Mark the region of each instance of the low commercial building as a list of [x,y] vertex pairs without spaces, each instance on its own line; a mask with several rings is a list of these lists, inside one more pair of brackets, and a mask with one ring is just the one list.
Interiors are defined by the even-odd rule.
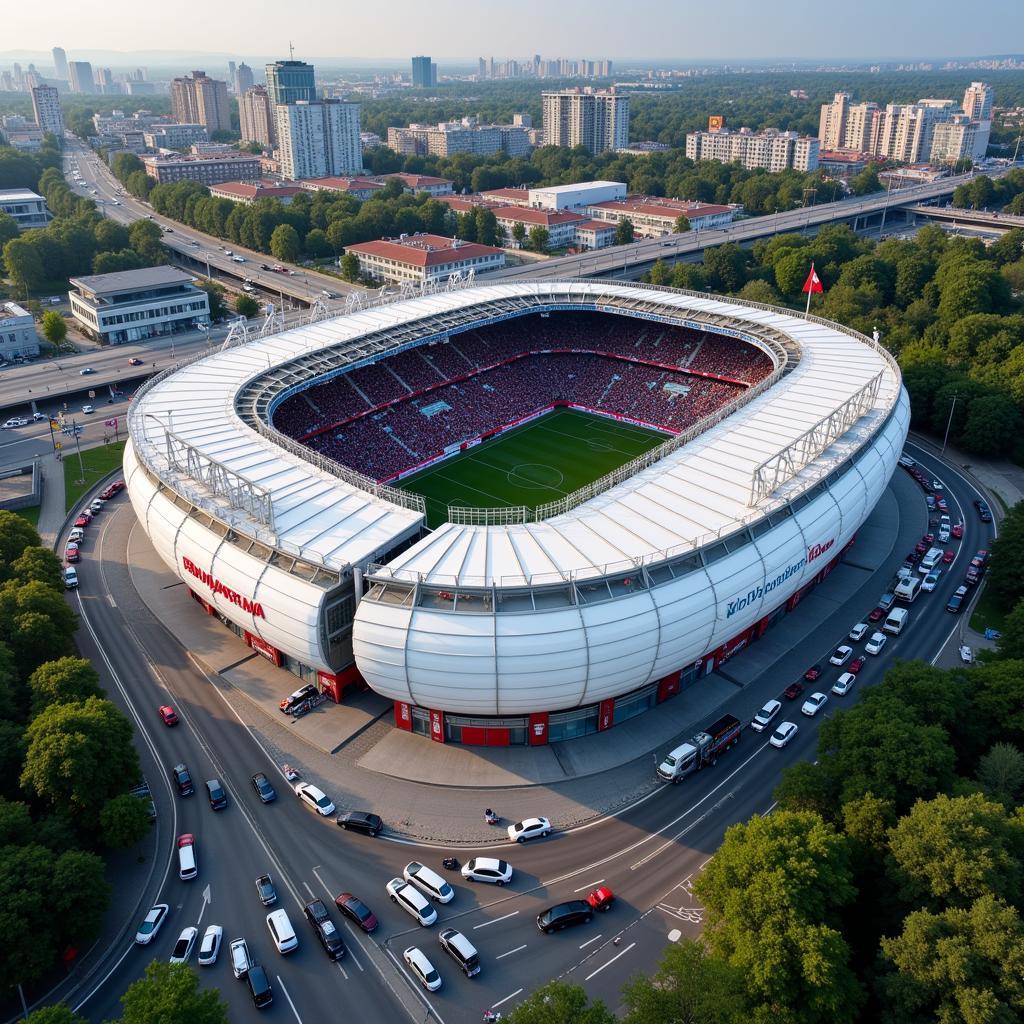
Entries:
[[453,182],[449,179],[433,176],[398,172],[379,176],[374,180],[386,182],[391,179],[397,179],[402,181],[405,191],[415,193],[425,193],[432,197],[451,195],[453,191]]
[[303,190],[314,192],[325,191],[339,192],[352,196],[361,201],[368,199],[382,190],[384,186],[378,181],[355,177],[343,177],[329,176],[325,177],[299,180],[296,184]]
[[20,230],[32,228],[44,228],[53,218],[43,197],[28,189],[19,188],[0,190],[0,211],[13,218]]
[[518,207],[500,207],[493,210],[498,223],[499,230],[503,233],[505,246],[520,246],[513,233],[517,224],[521,224],[525,232],[524,240],[528,237],[531,231],[539,227],[548,231],[547,249],[558,249],[574,244],[576,226],[588,220],[583,215],[566,211],[557,211],[537,209],[526,209]]
[[732,222],[736,208],[731,206],[715,205],[692,201],[633,195],[623,200],[598,203],[588,207],[587,212],[592,219],[615,224],[627,219],[632,222],[635,236],[642,238],[660,237],[675,232],[675,224],[680,216],[686,216],[691,229],[696,231],[722,227]]
[[528,205],[537,209],[579,211],[584,210],[594,204],[608,201],[626,199],[628,186],[624,183],[607,181],[591,181],[573,184],[529,189],[528,194]]
[[502,249],[431,234],[418,233],[396,239],[384,239],[347,246],[346,253],[353,253],[358,257],[362,276],[378,280],[396,282],[412,281],[418,283],[447,280],[452,274],[482,273],[503,268],[506,256]]
[[142,158],[147,174],[161,184],[189,180],[208,186],[230,181],[254,181],[262,178],[262,169],[259,156],[239,153],[233,156],[196,157],[190,156],[147,156]]
[[44,136],[43,130],[34,124],[25,127],[11,128],[5,126],[2,134],[7,145],[21,152],[35,153],[41,148]]
[[278,199],[284,205],[289,205],[295,195],[304,190],[297,185],[283,185],[270,181],[238,182],[226,182],[210,186],[210,195],[217,198],[224,198],[246,205],[251,205],[259,199],[268,198]]
[[0,302],[0,361],[9,362],[17,356],[35,356],[39,354],[40,348],[33,316],[16,302]]
[[497,205],[530,207],[530,190],[523,188],[510,188],[506,187],[481,191],[478,195],[482,198]]
[[173,124],[163,123],[152,125],[144,131],[144,137],[147,147],[151,149],[162,149],[183,150],[194,143],[209,141],[209,133],[206,124],[192,123]]
[[192,275],[173,267],[161,266],[70,279],[72,290],[69,295],[73,315],[90,337],[109,344],[119,344],[188,330],[210,323],[208,294],[195,285]]
[[575,225],[575,243],[578,248],[585,249],[600,249],[614,244],[616,232],[616,225],[608,222],[592,220],[585,220]]

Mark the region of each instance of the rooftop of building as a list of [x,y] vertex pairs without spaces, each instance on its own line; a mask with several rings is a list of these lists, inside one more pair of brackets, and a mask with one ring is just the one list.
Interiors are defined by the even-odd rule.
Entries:
[[557,195],[569,195],[586,190],[604,188],[626,188],[626,183],[604,180],[595,180],[570,184],[531,188],[528,192],[534,192],[553,193]]
[[383,180],[394,178],[400,179],[412,188],[418,187],[438,185],[453,185],[452,180],[446,178],[426,175],[422,175],[403,172],[395,172],[378,176]]
[[584,221],[586,218],[577,213],[566,211],[554,211],[512,206],[494,208],[493,213],[498,220],[509,220],[545,226],[553,226]]
[[140,158],[146,164],[165,164],[186,162],[191,163],[236,161],[241,162],[259,162],[260,158],[258,154],[244,153],[237,153],[231,154],[220,153],[213,155],[196,155],[190,154],[186,155],[176,154],[145,155]]
[[107,274],[82,276],[68,279],[72,287],[99,296],[128,291],[180,284],[191,284],[195,276],[172,266],[157,266],[135,270],[115,272]]
[[479,195],[483,197],[487,197],[500,200],[514,200],[524,202],[528,201],[529,197],[529,190],[525,188],[513,188],[507,187],[481,191]]
[[456,261],[502,253],[503,249],[432,234],[418,233],[394,239],[384,239],[347,246],[345,251],[377,256],[420,267],[441,265]]
[[26,317],[32,315],[15,301],[5,301],[0,303],[0,317],[8,318],[11,317]]
[[284,185],[275,181],[259,181],[255,182],[226,182],[211,186],[211,193],[215,192],[220,194],[236,196],[240,198],[254,199],[260,197],[272,197],[291,196],[304,191],[297,185]]
[[301,179],[299,185],[307,190],[321,188],[344,192],[361,191],[374,191],[384,188],[382,183],[365,178],[355,177],[328,176],[319,178]]
[[641,195],[631,195],[622,200],[610,200],[591,204],[590,209],[641,213],[650,216],[677,217],[681,215],[702,217],[731,212],[732,208],[724,205],[708,204],[698,201],[683,200]]
[[43,197],[29,189],[23,188],[16,188],[12,189],[0,189],[0,202],[27,201],[43,201]]
[[616,225],[606,221],[584,220],[576,225],[576,231],[584,231],[607,232],[612,233],[616,231]]

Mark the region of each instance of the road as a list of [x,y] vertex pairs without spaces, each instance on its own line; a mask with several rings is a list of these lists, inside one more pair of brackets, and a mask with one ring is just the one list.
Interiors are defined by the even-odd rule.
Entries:
[[[208,679],[142,603],[134,589],[127,544],[137,523],[124,495],[112,500],[89,529],[80,568],[81,588],[68,598],[82,619],[79,646],[100,671],[109,694],[135,719],[141,759],[158,807],[158,845],[164,856],[142,908],[118,902],[110,912],[134,923],[153,901],[171,904],[171,917],[151,948],[134,948],[128,938],[118,944],[80,1002],[86,1017],[97,1022],[116,1015],[118,998],[152,956],[166,957],[183,926],[222,924],[225,941],[243,935],[268,970],[276,994],[272,1013],[281,1021],[311,1022],[336,1017],[339,1004],[357,1008],[359,1021],[437,1020],[449,1024],[478,1021],[484,1008],[509,1009],[547,979],[566,977],[617,1007],[621,985],[633,972],[650,970],[669,941],[699,932],[704,912],[692,895],[692,882],[713,854],[729,824],[771,811],[773,789],[783,767],[813,756],[820,720],[857,697],[898,658],[951,659],[964,619],[948,615],[943,608],[974,548],[990,546],[991,528],[980,525],[970,505],[977,493],[956,471],[922,455],[923,462],[946,482],[953,520],[963,517],[967,530],[956,561],[944,574],[936,593],[922,596],[911,608],[911,625],[866,666],[848,698],[833,698],[816,719],[805,719],[790,702],[784,714],[801,725],[797,739],[782,752],[769,747],[765,737],[745,731],[743,742],[713,769],[656,792],[621,815],[523,847],[501,842],[477,851],[425,848],[349,835],[298,805],[259,738],[236,714],[215,680]],[[455,881],[456,898],[439,909],[439,924],[422,930],[387,900],[383,885],[414,857],[437,868],[448,851],[464,860],[474,852],[506,857],[516,874],[506,890]],[[875,599],[841,610],[739,698],[734,712],[744,720],[812,662],[823,661]],[[341,923],[350,954],[336,966],[328,962],[301,915],[301,904],[313,894],[330,901],[343,888],[360,895],[381,920],[377,933],[368,937]],[[619,896],[614,909],[585,926],[548,937],[539,932],[533,919],[546,905],[583,896],[599,882],[610,885]],[[269,869],[299,937],[299,951],[281,958],[271,946],[253,879]],[[900,527],[886,569],[891,574],[928,522],[921,489],[900,470],[892,485],[900,505]],[[438,925],[455,925],[480,951],[484,970],[473,980],[462,978],[437,944]],[[196,969],[203,983],[221,988],[233,1021],[257,1019],[243,985],[234,983],[224,953],[216,966]],[[441,991],[428,997],[405,973],[401,952],[414,942],[423,948],[445,979]],[[172,865],[174,838],[187,831],[198,838],[199,879],[180,882]],[[197,783],[197,794],[183,799],[172,795],[168,772],[178,760],[187,763]],[[258,803],[248,777],[259,769],[272,776],[280,798],[270,806]],[[216,776],[227,788],[231,805],[218,814],[207,807],[201,783]],[[168,701],[177,708],[183,724],[166,729],[155,710]],[[537,813],[544,814],[545,790],[537,788]],[[826,673],[826,689],[839,669]],[[469,796],[454,790],[453,802]]]

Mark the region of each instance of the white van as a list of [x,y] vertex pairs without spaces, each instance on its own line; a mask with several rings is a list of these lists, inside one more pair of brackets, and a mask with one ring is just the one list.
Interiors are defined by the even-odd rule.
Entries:
[[894,592],[896,599],[909,603],[913,603],[920,592],[922,581],[921,577],[910,577],[902,579],[896,587]]
[[183,880],[194,880],[198,875],[194,835],[190,834],[185,834],[179,837],[178,842],[179,878]]
[[933,547],[925,554],[918,565],[918,572],[925,575],[931,571],[940,562],[943,555],[943,549],[937,547]]
[[885,619],[883,626],[883,630],[888,633],[895,635],[899,635],[909,620],[909,610],[902,608],[898,608],[892,610]]

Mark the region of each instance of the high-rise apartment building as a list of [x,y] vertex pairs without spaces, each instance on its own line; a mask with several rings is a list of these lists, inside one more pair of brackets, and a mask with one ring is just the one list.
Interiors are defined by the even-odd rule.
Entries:
[[934,126],[930,155],[930,162],[937,164],[953,163],[964,158],[973,158],[976,150],[976,137],[981,123],[965,115],[955,115],[950,119]]
[[405,155],[433,155],[445,157],[461,152],[485,155],[504,153],[510,156],[527,156],[532,148],[527,127],[514,125],[480,125],[473,123],[471,119],[466,119],[462,122],[440,123],[436,125],[412,124],[405,128],[393,127],[388,129],[387,144],[390,149]]
[[40,85],[32,88],[32,102],[36,124],[44,131],[52,133],[59,139],[63,140],[64,126],[58,90],[53,86]]
[[543,144],[567,147],[583,146],[595,154],[605,150],[623,148],[628,144],[629,128],[629,95],[619,93],[614,89],[599,91],[588,88],[577,88],[556,92],[543,92],[542,97],[543,121]]
[[835,93],[832,103],[822,105],[820,115],[818,136],[822,149],[829,150],[844,148],[844,137],[847,115],[850,103],[850,94],[845,92]]
[[84,94],[91,94],[95,92],[95,87],[92,67],[90,62],[82,61],[73,61],[68,63],[70,88],[73,93]]
[[301,61],[287,60],[266,65],[267,90],[272,107],[281,104],[291,104],[301,101],[313,101],[317,99],[313,65]]
[[983,82],[972,82],[965,91],[962,107],[965,115],[977,123],[973,150],[969,155],[976,159],[982,159],[986,154],[990,136],[994,92],[990,85]]
[[294,103],[275,105],[276,127],[282,175],[289,180],[335,176],[356,175],[362,171],[362,154],[359,130],[360,105],[335,99],[301,100]]
[[239,97],[239,109],[241,136],[242,142],[255,142],[268,147],[273,146],[276,142],[275,119],[274,109],[271,105],[267,89],[262,86],[252,86]]
[[242,97],[247,90],[251,89],[254,85],[254,76],[251,67],[242,61],[235,70],[232,80],[234,90],[237,97]]
[[55,76],[58,81],[62,81],[69,82],[69,69],[66,52],[62,47],[53,47],[52,53],[55,69]]
[[423,88],[435,86],[437,82],[437,65],[431,61],[430,56],[414,56],[411,61],[412,71],[412,83],[413,87]]
[[770,129],[755,133],[747,127],[734,131],[724,129],[714,132],[700,131],[686,135],[686,156],[693,160],[716,160],[724,163],[737,162],[750,169],[763,168],[773,172],[793,169],[804,172],[815,170],[818,166],[819,142],[817,138],[800,136],[797,132]]
[[205,125],[210,132],[231,130],[230,109],[226,82],[211,79],[204,71],[198,70],[192,72],[192,77],[174,78],[171,83],[171,100],[174,119],[180,123],[196,123]]

